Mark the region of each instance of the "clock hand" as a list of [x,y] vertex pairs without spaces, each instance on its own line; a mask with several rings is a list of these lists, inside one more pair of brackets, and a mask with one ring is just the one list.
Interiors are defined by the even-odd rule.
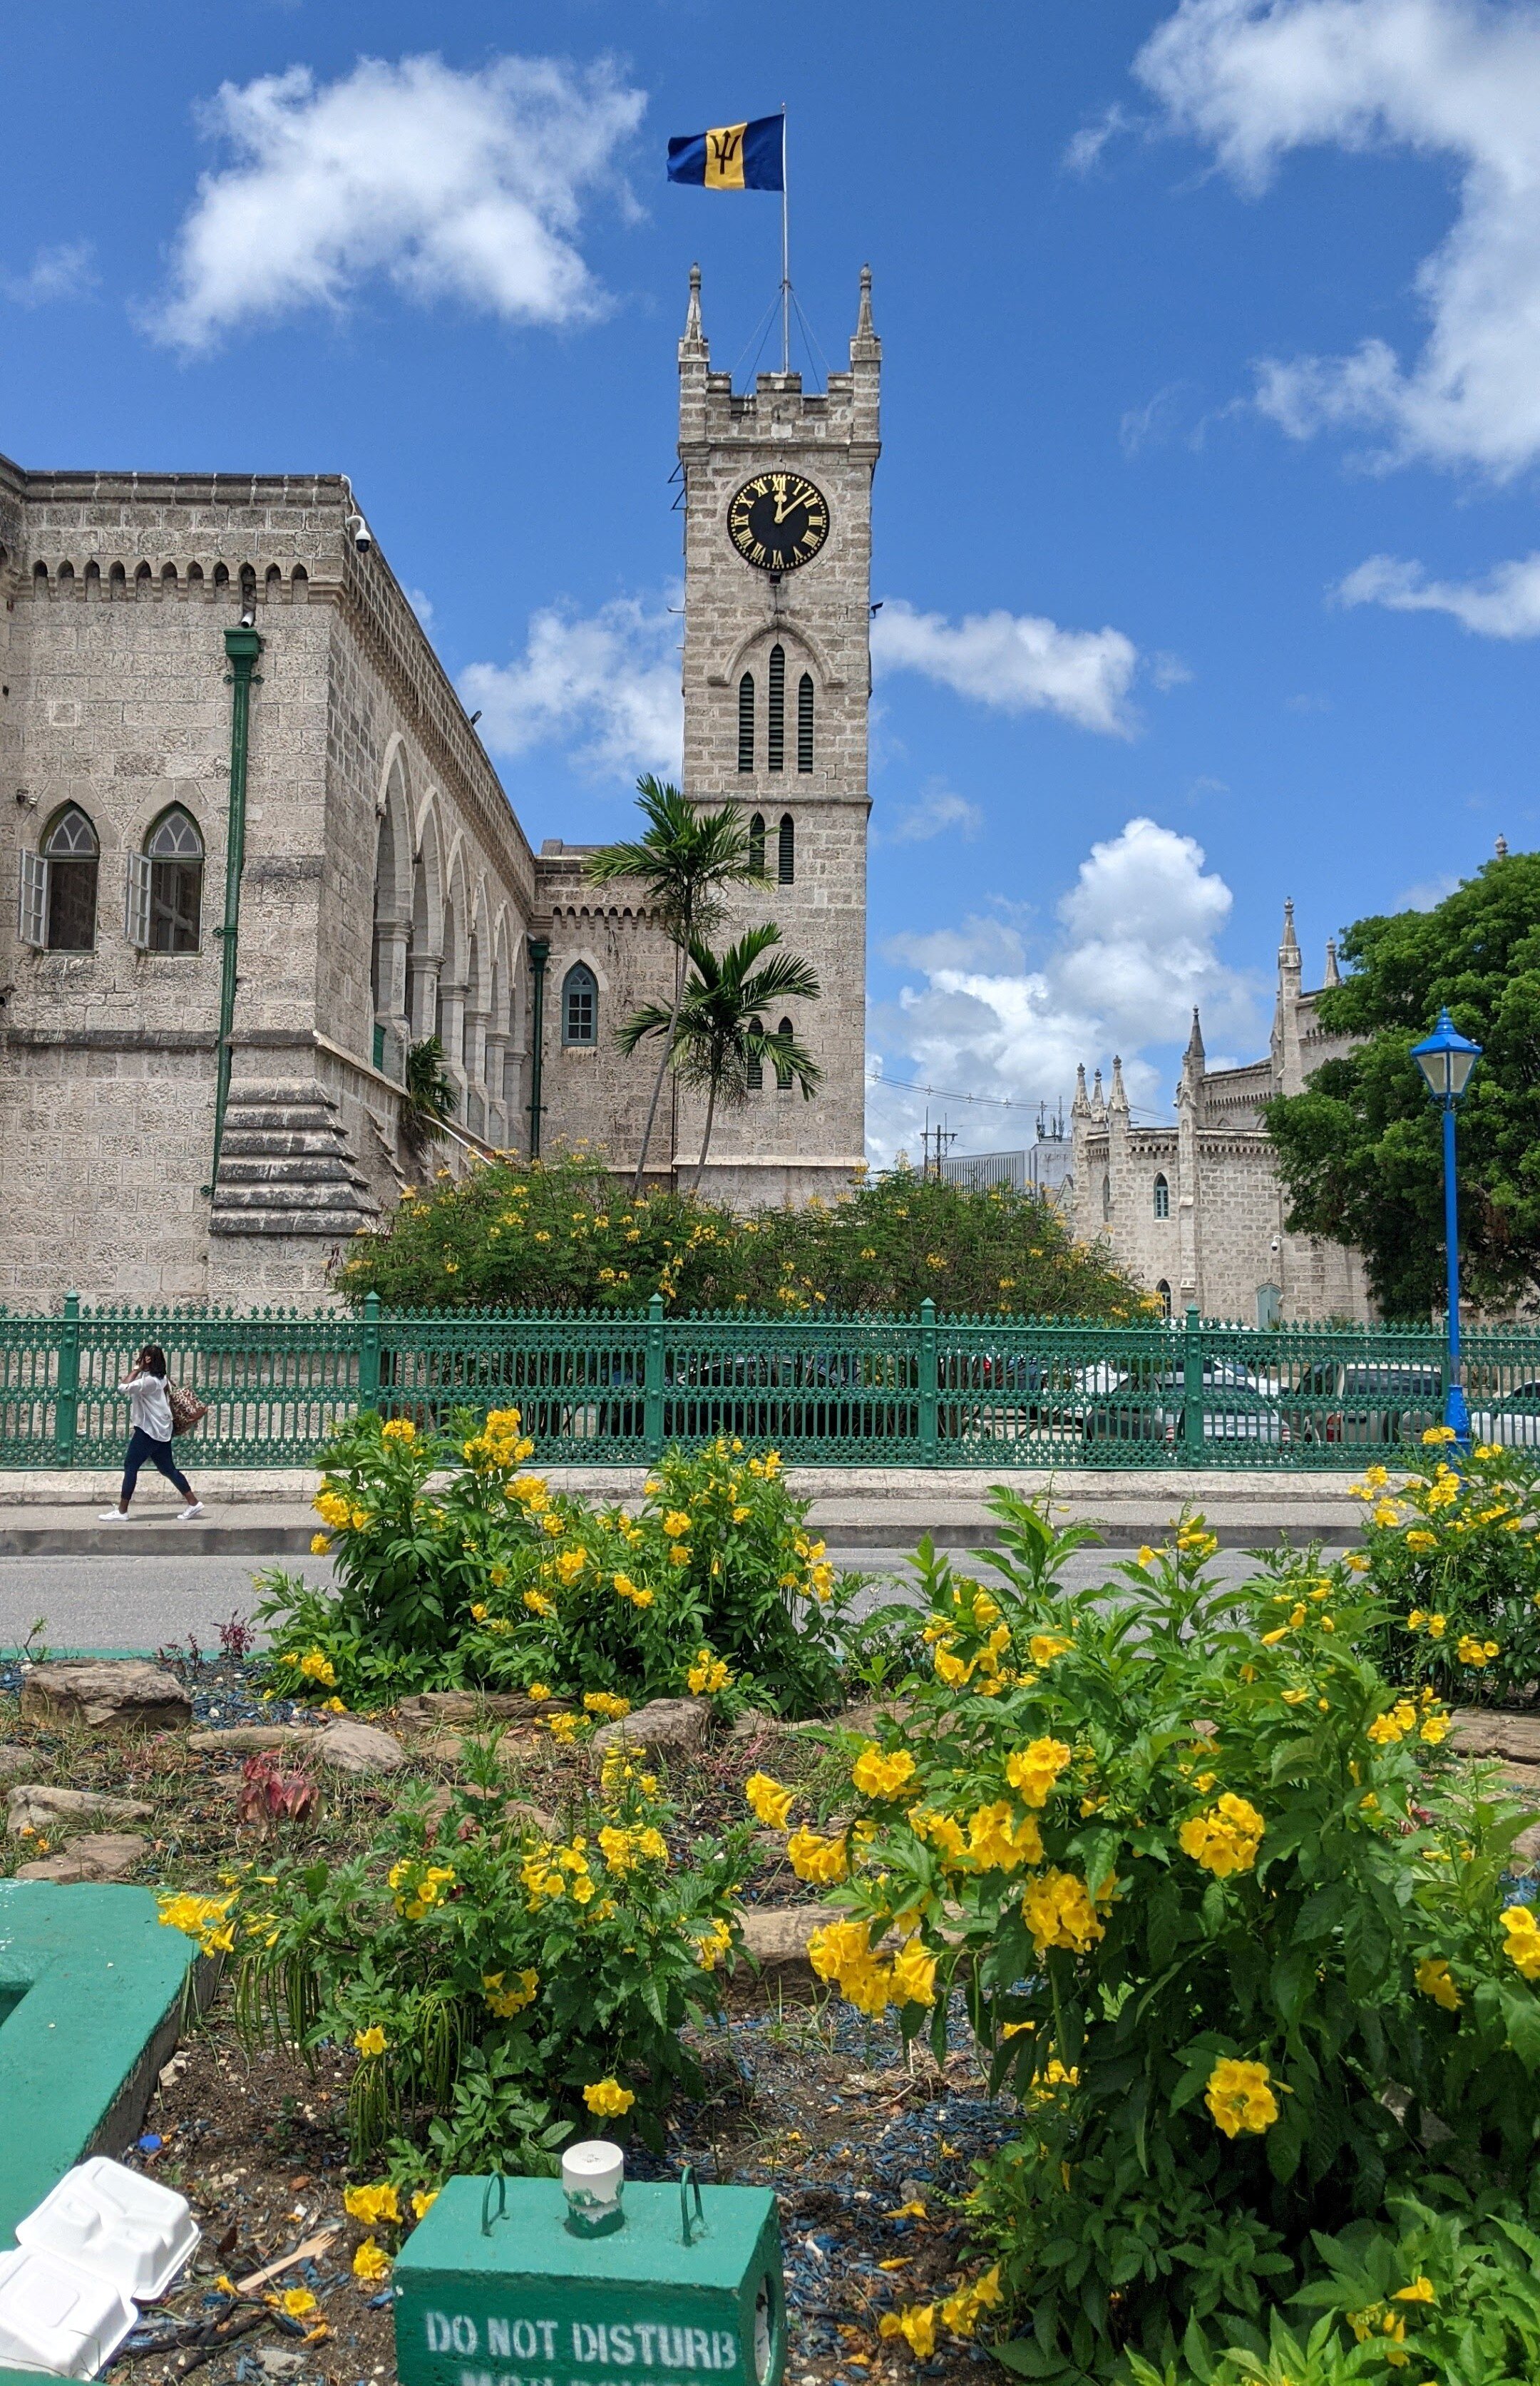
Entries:
[[779,527],[790,512],[805,507],[807,499],[801,495],[789,499],[783,495],[778,495],[776,498],[775,525]]

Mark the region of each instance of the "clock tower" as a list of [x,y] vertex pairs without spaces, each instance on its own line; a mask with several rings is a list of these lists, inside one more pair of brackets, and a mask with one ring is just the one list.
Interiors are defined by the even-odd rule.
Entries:
[[[881,345],[872,327],[870,270],[863,270],[848,372],[830,374],[823,393],[805,392],[798,372],[758,373],[753,392],[734,393],[731,374],[711,370],[695,268],[685,333],[680,343],[680,458],[684,487],[685,610],[683,790],[701,804],[739,803],[763,852],[768,884],[737,891],[723,934],[734,937],[766,917],[780,924],[785,948],[810,961],[821,984],[820,1000],[789,1008],[792,1027],[823,1072],[813,1099],[776,1084],[772,1069],[744,1106],[718,1112],[703,1190],[744,1207],[839,1191],[864,1157],[866,870],[871,487],[878,455]],[[682,1094],[678,1149],[682,1163],[699,1148],[698,1104]]]

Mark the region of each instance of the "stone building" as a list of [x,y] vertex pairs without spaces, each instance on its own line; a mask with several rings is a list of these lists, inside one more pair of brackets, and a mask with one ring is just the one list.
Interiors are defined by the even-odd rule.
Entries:
[[1089,1097],[1083,1065],[1071,1113],[1071,1203],[1077,1234],[1100,1240],[1175,1314],[1194,1305],[1206,1316],[1255,1324],[1373,1315],[1359,1255],[1334,1243],[1288,1233],[1283,1224],[1287,1205],[1261,1110],[1273,1095],[1299,1092],[1316,1069],[1348,1048],[1319,1023],[1320,991],[1339,982],[1335,947],[1328,943],[1323,988],[1305,991],[1292,901],[1285,903],[1273,1027],[1267,1057],[1244,1067],[1208,1072],[1196,1010],[1176,1095],[1174,1125],[1154,1126],[1133,1123],[1117,1058],[1106,1097],[1098,1069]]
[[[587,887],[581,849],[556,841],[533,855],[463,708],[343,477],[29,471],[0,459],[0,878],[14,893],[0,911],[0,1303],[52,1305],[68,1285],[96,1300],[313,1299],[347,1238],[383,1219],[420,1167],[404,1124],[403,1074],[409,1047],[436,1033],[457,1094],[449,1163],[586,1143],[621,1168],[634,1163],[653,1070],[616,1050],[619,1020],[671,987],[670,948],[632,886]],[[732,930],[770,917],[820,973],[823,999],[792,1023],[825,1072],[813,1101],[772,1084],[719,1121],[704,1189],[743,1203],[796,1198],[845,1182],[862,1151],[870,508],[881,364],[865,275],[849,371],[806,394],[796,374],[761,374],[748,394],[711,370],[694,273],[680,368],[680,458],[685,491],[684,792],[744,804],[764,842],[769,883],[735,900]],[[732,545],[734,514],[784,514],[793,483],[811,493],[791,519],[808,550],[775,559]],[[652,1181],[693,1174],[699,1106],[681,1096],[654,1132]]]

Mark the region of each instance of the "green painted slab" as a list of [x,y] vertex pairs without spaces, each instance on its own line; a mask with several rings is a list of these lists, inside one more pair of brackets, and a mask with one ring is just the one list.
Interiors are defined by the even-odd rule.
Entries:
[[397,2370],[403,2386],[706,2386],[705,2370],[718,2386],[779,2386],[784,2362],[785,2310],[776,2204],[768,2190],[707,2186],[687,2225],[679,2183],[627,2182],[623,2226],[610,2234],[579,2234],[570,2227],[562,2185],[553,2179],[456,2178],[447,2182],[425,2218],[405,2242],[394,2268]]
[[92,2152],[120,2153],[137,2130],[155,2079],[178,2036],[184,1984],[198,1957],[194,1940],[159,1924],[153,1892],[133,1887],[0,1881],[0,2250],[13,2247],[15,2223],[38,2204],[68,2168]]

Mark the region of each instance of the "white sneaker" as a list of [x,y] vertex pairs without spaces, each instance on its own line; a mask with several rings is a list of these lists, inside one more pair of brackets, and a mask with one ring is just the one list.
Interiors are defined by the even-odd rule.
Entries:
[[206,1512],[202,1501],[194,1501],[180,1513],[176,1521],[189,1521],[203,1517]]
[[130,1521],[129,1515],[124,1512],[115,1508],[108,1511],[99,1513],[99,1521],[120,1523]]

